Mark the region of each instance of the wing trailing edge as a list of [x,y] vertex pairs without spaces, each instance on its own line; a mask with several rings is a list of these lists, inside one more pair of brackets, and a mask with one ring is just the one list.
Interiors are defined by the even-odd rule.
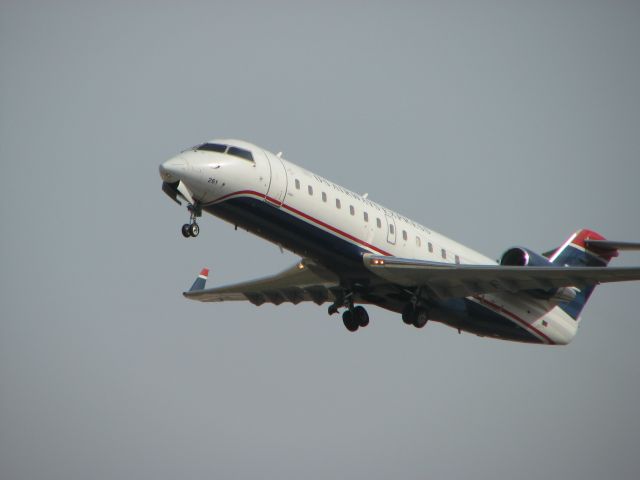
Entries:
[[473,295],[506,292],[515,293],[524,291],[557,289],[565,287],[583,288],[603,283],[640,280],[640,267],[548,267],[488,265],[461,265],[367,254],[363,258],[365,267],[380,277],[392,283],[406,287],[426,287],[441,298],[467,297]]
[[328,301],[334,301],[342,294],[338,279],[333,273],[306,259],[277,274],[258,279],[235,284],[206,289],[204,287],[208,271],[203,270],[189,291],[182,293],[186,298],[203,302],[248,301],[258,306],[266,303],[279,304],[287,302],[295,304],[305,301],[311,301],[319,305]]

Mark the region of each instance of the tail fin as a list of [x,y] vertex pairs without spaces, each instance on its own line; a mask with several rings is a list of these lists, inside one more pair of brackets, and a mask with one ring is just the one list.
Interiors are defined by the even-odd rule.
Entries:
[[[618,255],[617,249],[611,247],[603,236],[591,230],[583,229],[576,232],[560,247],[549,255],[549,260],[558,266],[591,267],[606,267],[612,259]],[[596,286],[595,284],[582,288],[573,301],[565,303],[559,305],[566,313],[576,320],[578,320],[581,312]]]

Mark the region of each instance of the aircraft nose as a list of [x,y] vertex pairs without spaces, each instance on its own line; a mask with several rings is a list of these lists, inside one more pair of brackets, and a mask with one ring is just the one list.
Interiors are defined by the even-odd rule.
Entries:
[[160,165],[159,169],[161,178],[164,182],[173,183],[178,181],[182,179],[185,175],[188,169],[188,165],[185,159],[180,157],[175,157],[166,161]]

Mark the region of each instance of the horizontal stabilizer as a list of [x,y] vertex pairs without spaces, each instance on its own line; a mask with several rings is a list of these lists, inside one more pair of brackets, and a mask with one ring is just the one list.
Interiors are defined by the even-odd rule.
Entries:
[[585,242],[586,245],[594,249],[606,251],[623,250],[640,250],[640,243],[634,242],[625,242],[605,240],[596,240],[586,239]]

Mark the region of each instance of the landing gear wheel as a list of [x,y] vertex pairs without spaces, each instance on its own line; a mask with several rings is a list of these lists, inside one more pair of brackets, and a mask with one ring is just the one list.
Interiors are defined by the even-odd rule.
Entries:
[[368,326],[369,322],[369,317],[368,313],[364,307],[360,306],[356,306],[353,311],[353,316],[355,320],[360,327],[364,327]]
[[417,310],[415,314],[415,318],[413,324],[416,328],[420,329],[422,328],[427,324],[428,320],[428,312],[424,309],[421,308]]
[[197,223],[192,223],[189,227],[189,232],[190,236],[195,237],[197,237],[199,234],[199,227]]
[[346,310],[343,314],[342,316],[343,322],[345,326],[350,332],[354,332],[358,330],[359,326],[354,314],[353,314],[351,310]]
[[415,321],[415,310],[412,304],[408,304],[404,309],[402,313],[402,318],[403,322],[407,325],[413,325]]
[[338,312],[338,307],[335,305],[330,305],[328,308],[328,314],[331,315],[332,315]]
[[189,238],[191,236],[190,229],[190,225],[188,224],[184,224],[181,229],[182,234],[185,238]]

